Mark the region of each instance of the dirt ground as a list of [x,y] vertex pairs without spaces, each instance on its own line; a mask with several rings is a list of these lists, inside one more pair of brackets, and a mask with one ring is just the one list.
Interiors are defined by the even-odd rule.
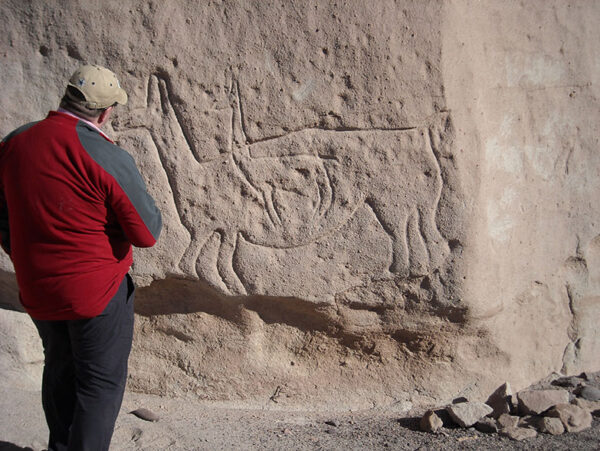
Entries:
[[[484,434],[472,429],[442,429],[442,433],[434,434],[418,432],[418,420],[414,418],[403,418],[381,411],[337,412],[318,412],[281,410],[270,400],[262,407],[248,408],[240,405],[211,403],[127,393],[116,425],[111,450],[367,450],[600,450],[600,419],[596,417],[591,429],[555,437],[540,433],[536,438],[518,442],[493,434]],[[0,450],[45,450],[47,431],[41,407],[39,392],[1,389],[0,394]],[[136,417],[128,412],[140,407],[147,407],[161,416],[159,422],[147,422]]]

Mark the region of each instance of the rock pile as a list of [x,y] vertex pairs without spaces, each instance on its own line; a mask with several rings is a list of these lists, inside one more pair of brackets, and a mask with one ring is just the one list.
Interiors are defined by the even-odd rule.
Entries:
[[505,383],[490,395],[486,403],[470,401],[463,398],[443,408],[430,410],[423,415],[420,421],[421,430],[427,432],[438,432],[445,427],[459,427],[466,428],[473,427],[481,432],[498,434],[516,440],[522,440],[535,437],[539,433],[558,435],[568,432],[579,432],[592,426],[592,415],[600,416],[600,380],[585,373],[578,376],[560,377],[552,379],[549,387],[531,387],[513,394],[509,383]]

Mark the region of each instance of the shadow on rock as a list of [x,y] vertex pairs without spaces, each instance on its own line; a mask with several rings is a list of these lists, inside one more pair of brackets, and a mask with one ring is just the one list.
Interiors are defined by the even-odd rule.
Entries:
[[331,327],[330,304],[319,304],[292,297],[250,296],[223,296],[204,282],[197,280],[179,279],[169,278],[155,281],[149,286],[138,289],[136,293],[136,313],[145,316],[180,314],[186,314],[202,312],[217,316],[236,323],[240,323],[240,313],[243,308],[255,311],[266,324],[280,323],[286,323],[303,330],[326,330]]
[[12,443],[3,441],[0,441],[0,451],[33,451],[33,449],[29,447],[21,447]]
[[21,312],[25,312],[25,311],[19,300],[18,292],[19,293],[15,274],[12,272],[0,270],[0,309],[3,309]]
[[405,418],[401,418],[397,420],[400,426],[413,431],[421,431],[419,424],[420,418],[418,417],[407,417]]

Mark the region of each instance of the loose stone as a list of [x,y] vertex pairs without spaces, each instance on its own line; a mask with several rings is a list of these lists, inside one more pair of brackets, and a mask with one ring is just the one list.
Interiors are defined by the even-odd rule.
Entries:
[[574,401],[574,405],[576,405],[592,413],[592,415],[599,416],[600,416],[600,401],[589,401],[585,399],[581,398],[576,398]]
[[155,422],[159,420],[160,418],[157,414],[146,408],[138,408],[130,413],[145,421]]
[[492,418],[498,418],[502,414],[506,413],[510,413],[511,401],[512,390],[509,383],[505,382],[493,392],[487,400],[486,404],[493,408]]
[[558,435],[563,434],[565,430],[564,426],[559,418],[549,417],[543,417],[539,419],[538,428],[539,432],[554,435]]
[[438,417],[434,411],[430,410],[423,415],[420,421],[420,429],[425,432],[437,432],[443,425],[442,420]]
[[516,427],[509,427],[501,431],[501,435],[507,436],[513,440],[519,441],[524,440],[529,438],[533,438],[537,436],[537,432],[533,429]]
[[519,417],[507,414],[502,414],[497,420],[500,427],[504,429],[512,427],[517,427],[519,421]]
[[572,404],[558,404],[551,409],[546,416],[559,418],[562,422],[568,432],[578,432],[591,427],[592,421],[592,416],[590,412],[582,408]]
[[479,402],[465,402],[463,403],[453,404],[446,409],[454,421],[460,426],[465,428],[474,425],[479,420],[493,411],[491,407],[486,404]]
[[555,405],[569,402],[569,391],[562,389],[555,390],[530,390],[519,392],[517,396],[519,403],[519,412],[522,414],[540,414]]
[[599,401],[600,399],[600,389],[597,388],[592,386],[584,386],[579,392],[578,396],[586,400],[591,401]]

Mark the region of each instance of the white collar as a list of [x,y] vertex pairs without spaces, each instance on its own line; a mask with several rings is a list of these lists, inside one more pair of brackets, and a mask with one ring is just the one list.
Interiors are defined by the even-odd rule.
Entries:
[[110,138],[96,125],[88,120],[77,115],[63,108],[59,108],[58,107],[57,112],[69,115],[76,118],[81,121],[82,121],[89,125],[99,132],[101,135],[110,140]]

